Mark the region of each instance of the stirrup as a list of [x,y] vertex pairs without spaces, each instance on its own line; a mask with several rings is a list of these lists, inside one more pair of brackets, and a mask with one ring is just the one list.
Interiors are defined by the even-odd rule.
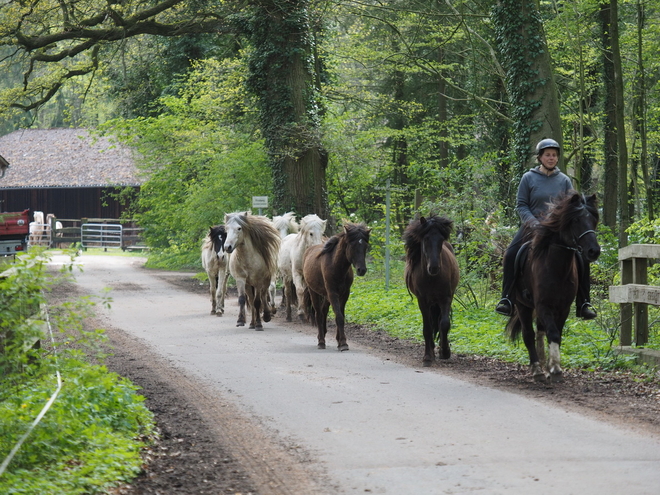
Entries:
[[581,318],[587,320],[595,319],[597,316],[596,312],[591,303],[587,301],[583,303],[580,307],[578,311],[576,311],[576,316]]
[[511,316],[513,312],[513,304],[507,297],[503,297],[498,303],[495,309],[496,313],[506,316]]

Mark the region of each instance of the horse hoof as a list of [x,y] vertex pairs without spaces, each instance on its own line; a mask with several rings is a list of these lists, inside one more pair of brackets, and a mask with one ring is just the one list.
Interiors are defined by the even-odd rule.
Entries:
[[291,322],[293,321],[291,317],[289,315],[286,319],[287,322]]
[[544,383],[544,384],[548,383],[548,376],[544,373],[538,373],[533,375],[534,381],[540,383]]
[[218,317],[222,317],[223,316],[223,312],[216,312],[216,316]]
[[216,311],[215,310],[211,310],[210,314],[213,315],[217,314],[216,313]]
[[263,321],[266,322],[270,322],[271,320],[271,314],[267,313],[264,313],[263,317]]
[[317,348],[320,349],[326,349],[326,347],[325,343],[319,343],[318,345],[317,343]]
[[564,381],[563,374],[564,373],[560,372],[558,373],[551,373],[550,376],[550,381],[553,383],[560,383]]
[[347,344],[343,344],[338,346],[338,350],[341,352],[347,351],[349,350],[349,346]]
[[439,354],[439,358],[445,360],[450,359],[451,355],[451,351],[449,350],[445,351],[444,351]]
[[236,326],[238,327],[242,327],[246,325],[245,324],[244,322],[237,322]]
[[433,362],[428,360],[424,360],[423,363],[423,367],[431,367]]
[[256,332],[257,331],[262,331],[264,330],[263,326],[258,326],[254,328]]

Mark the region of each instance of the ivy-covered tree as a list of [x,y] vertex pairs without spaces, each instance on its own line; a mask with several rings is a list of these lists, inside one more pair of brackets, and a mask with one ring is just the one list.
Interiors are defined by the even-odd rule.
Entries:
[[52,99],[67,81],[80,76],[94,74],[104,62],[117,56],[124,41],[130,38],[149,35],[171,38],[209,34],[216,36],[248,36],[255,44],[251,66],[250,86],[256,92],[262,112],[262,131],[265,136],[273,172],[276,193],[274,205],[277,210],[294,209],[300,216],[315,211],[324,217],[327,213],[325,182],[325,166],[328,156],[321,144],[318,128],[319,108],[313,56],[314,45],[307,0],[287,1],[217,2],[213,0],[186,1],[182,0],[106,2],[99,0],[86,0],[71,3],[47,0],[32,4],[11,0],[0,5],[0,46],[13,47],[13,53],[3,62],[23,65],[23,85],[0,93],[0,108],[28,111],[38,108]]

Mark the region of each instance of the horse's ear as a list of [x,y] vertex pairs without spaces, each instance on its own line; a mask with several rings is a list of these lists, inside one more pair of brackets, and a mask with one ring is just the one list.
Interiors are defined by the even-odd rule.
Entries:
[[596,205],[598,201],[597,194],[595,193],[586,198],[586,201],[589,206],[590,205],[594,206]]
[[421,224],[425,224],[427,220],[426,219],[424,216],[420,216],[419,220]]
[[576,193],[572,195],[570,199],[570,204],[574,204],[581,203],[582,201],[583,196],[581,194],[577,193]]

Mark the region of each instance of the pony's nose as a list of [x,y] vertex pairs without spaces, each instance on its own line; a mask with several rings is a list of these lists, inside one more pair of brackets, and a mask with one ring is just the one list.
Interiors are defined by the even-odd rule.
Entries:
[[233,250],[233,246],[231,245],[227,245],[227,243],[224,247],[225,251],[229,254],[231,254]]
[[358,267],[357,270],[357,275],[359,276],[363,276],[366,274],[367,270],[367,268],[365,267]]
[[599,256],[601,251],[600,247],[595,247],[597,248],[591,248],[587,250],[587,259],[591,262],[596,261]]
[[440,270],[438,266],[429,266],[428,271],[430,275],[435,276],[439,274]]

